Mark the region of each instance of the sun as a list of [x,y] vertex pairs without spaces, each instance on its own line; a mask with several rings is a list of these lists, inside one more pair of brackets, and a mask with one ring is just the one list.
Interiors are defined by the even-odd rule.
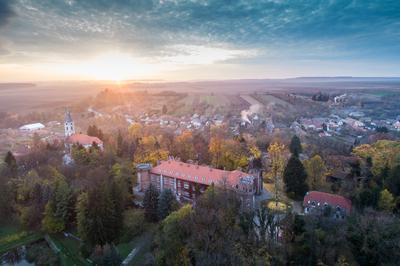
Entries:
[[98,80],[110,80],[119,83],[124,80],[131,79],[135,78],[135,73],[141,72],[140,71],[141,66],[130,55],[121,53],[111,52],[113,53],[102,54],[85,63],[84,64],[84,68],[87,75],[92,78]]

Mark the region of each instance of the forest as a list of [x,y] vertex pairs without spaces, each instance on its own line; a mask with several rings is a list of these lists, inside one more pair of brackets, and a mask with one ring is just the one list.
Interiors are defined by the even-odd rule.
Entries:
[[[54,240],[62,239],[62,233],[68,232],[76,237],[78,247],[73,254],[55,256],[47,250],[42,256],[30,258],[38,265],[67,265],[71,256],[84,266],[89,262],[99,265],[119,265],[134,247],[141,246],[136,265],[395,265],[400,257],[400,142],[384,140],[355,147],[349,155],[356,159],[350,163],[344,179],[340,182],[330,182],[326,178],[334,169],[322,152],[318,154],[297,136],[287,139],[273,138],[262,134],[231,137],[223,127],[213,127],[206,131],[186,131],[178,136],[159,127],[134,124],[127,129],[114,132],[104,132],[94,124],[88,127],[87,134],[104,140],[104,151],[95,145],[88,149],[74,144],[71,153],[74,163],[67,166],[63,161],[65,149],[63,143],[47,143],[34,136],[32,141],[33,151],[28,155],[17,158],[9,151],[1,163],[0,197],[1,229],[11,224],[18,225],[18,232],[9,236],[0,236],[0,252],[4,253],[16,243],[23,243],[33,236],[48,236]],[[210,165],[219,169],[247,171],[250,165],[256,164],[264,170],[264,187],[274,195],[272,202],[285,204],[285,209],[273,208],[267,203],[254,210],[241,211],[238,196],[229,189],[212,186],[192,205],[178,202],[170,190],[165,190],[161,193],[151,185],[142,197],[131,191],[137,182],[135,164],[149,162],[154,165],[170,156],[186,162]],[[324,191],[345,196],[353,202],[352,214],[343,221],[334,221],[328,215],[314,216],[301,215],[292,208],[293,204],[301,202],[306,192],[311,190]]]

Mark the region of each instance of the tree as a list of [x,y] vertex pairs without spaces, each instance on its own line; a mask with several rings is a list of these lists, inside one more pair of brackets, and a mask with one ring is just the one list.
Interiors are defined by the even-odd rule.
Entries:
[[102,247],[106,244],[110,244],[113,243],[119,239],[122,228],[123,221],[122,210],[122,204],[117,185],[112,181],[103,181],[102,183],[86,193],[81,194],[78,198],[77,209],[78,232],[82,238],[93,246],[98,245]]
[[42,224],[45,231],[53,233],[64,231],[72,215],[73,205],[73,197],[72,190],[69,186],[65,180],[65,178],[61,176],[56,178],[53,194],[51,198],[46,205],[45,212]]
[[380,213],[370,210],[366,210],[363,215],[357,215],[351,218],[348,223],[347,235],[347,239],[356,262],[360,265],[398,265],[398,258],[400,258],[400,250],[399,246],[400,240],[400,222],[398,218],[390,214]]
[[289,160],[284,171],[284,180],[286,187],[286,191],[291,198],[297,199],[301,199],[305,194],[308,190],[308,187],[306,183],[307,175],[303,165],[296,155],[292,155]]
[[98,137],[100,140],[104,140],[104,135],[101,129],[99,128],[95,125],[89,125],[88,129],[87,130],[87,135],[95,137]]
[[304,161],[304,166],[308,175],[307,182],[308,185],[311,190],[318,190],[324,187],[325,187],[326,183],[325,176],[326,171],[326,167],[323,160],[322,159],[319,155],[315,155],[315,156],[308,160]]
[[196,155],[193,143],[193,137],[191,132],[189,131],[185,131],[180,135],[176,137],[175,141],[174,150],[174,154],[180,158],[181,160],[186,161],[190,159],[195,159]]
[[118,130],[117,141],[117,155],[121,157],[124,153],[124,144],[122,135],[120,130]]
[[192,205],[186,205],[178,210],[173,212],[164,219],[161,223],[159,232],[156,236],[156,243],[158,248],[156,257],[157,265],[191,265],[189,255],[187,251],[186,242],[191,233],[188,227],[190,216],[192,212]]
[[400,196],[400,164],[398,165],[397,165],[391,169],[389,176],[385,181],[385,186],[392,194],[396,196]]
[[145,191],[144,200],[143,198],[143,203],[145,211],[145,216],[148,221],[154,222],[158,220],[157,210],[159,193],[155,186],[151,184],[150,184],[149,188]]
[[302,149],[301,142],[298,136],[296,135],[294,135],[291,140],[291,142],[289,146],[289,149],[292,154],[292,155],[297,156],[301,153],[302,153]]
[[43,219],[42,224],[44,230],[49,233],[54,233],[61,232],[65,229],[65,225],[64,221],[54,215],[55,211],[54,206],[55,205],[50,202],[49,201],[46,205]]
[[394,198],[392,194],[386,189],[385,189],[380,192],[380,194],[378,204],[378,208],[385,211],[392,212],[396,205],[395,199]]
[[162,110],[162,114],[166,114],[168,111],[167,107],[165,106],[167,105],[163,105]]
[[283,152],[284,152],[285,146],[276,142],[271,144],[268,148],[268,154],[270,158],[271,162],[271,167],[270,165],[272,175],[274,180],[274,187],[276,206],[278,205],[278,201],[280,200],[280,195],[279,193],[283,190],[282,185],[282,176],[284,168],[285,160]]
[[13,176],[15,177],[17,173],[17,163],[15,158],[11,151],[8,151],[4,159],[4,161],[7,167],[8,172]]
[[175,197],[173,193],[170,189],[166,189],[161,192],[160,197],[158,201],[158,216],[160,220],[162,220],[166,217],[178,206],[175,205],[177,205]]
[[78,196],[76,208],[77,218],[77,225],[78,233],[82,239],[87,239],[87,237],[89,229],[89,211],[88,194],[87,192],[83,192]]

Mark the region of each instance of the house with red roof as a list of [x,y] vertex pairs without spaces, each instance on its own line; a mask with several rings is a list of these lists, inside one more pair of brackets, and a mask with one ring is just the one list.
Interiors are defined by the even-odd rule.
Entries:
[[311,191],[306,193],[303,201],[304,213],[307,215],[313,214],[316,215],[322,215],[334,218],[335,219],[343,219],[351,213],[352,205],[350,200],[342,196],[334,194],[323,192],[315,191]]
[[91,136],[84,134],[74,134],[72,135],[67,137],[65,141],[67,145],[72,145],[77,144],[75,145],[80,145],[87,149],[91,147],[95,144],[102,150],[103,148],[103,143],[99,138]]
[[159,162],[161,163],[153,167],[151,164],[138,164],[137,169],[138,191],[145,191],[151,183],[159,190],[169,189],[174,192],[178,200],[192,202],[211,185],[227,188],[236,192],[241,200],[244,207],[249,208],[254,207],[255,199],[255,195],[261,194],[262,188],[262,176],[260,172],[246,173],[238,170],[230,171],[221,170],[206,166],[181,162],[173,159]]

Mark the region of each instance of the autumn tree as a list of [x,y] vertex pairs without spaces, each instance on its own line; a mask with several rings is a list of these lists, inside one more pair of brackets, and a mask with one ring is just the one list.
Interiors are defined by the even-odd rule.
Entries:
[[178,210],[173,212],[164,219],[161,223],[159,232],[156,236],[157,251],[156,255],[156,259],[157,265],[191,265],[187,247],[186,246],[187,240],[191,233],[189,229],[188,224],[190,221],[190,216],[192,212],[192,208],[191,205],[186,205]]
[[315,155],[310,159],[305,161],[304,164],[307,174],[307,183],[310,189],[313,190],[318,190],[325,187],[326,185],[325,175],[327,170],[324,162],[320,156],[319,155]]
[[285,146],[276,142],[271,144],[268,148],[268,153],[270,160],[270,171],[274,180],[274,185],[275,199],[276,205],[277,207],[278,202],[280,199],[280,193],[283,189],[282,180],[282,176],[284,168],[285,162],[284,152]]
[[304,196],[308,189],[308,185],[306,184],[307,174],[305,170],[303,165],[296,155],[292,155],[289,160],[284,171],[283,178],[285,183],[286,191],[290,197],[296,199],[300,199]]
[[196,154],[193,143],[193,136],[191,132],[189,131],[184,131],[182,134],[176,137],[174,146],[173,151],[174,149],[174,154],[178,157],[183,161],[186,161],[190,159],[192,160],[196,159]]
[[302,154],[302,149],[301,142],[298,136],[296,135],[294,135],[291,140],[289,147],[290,152],[295,156],[298,156],[301,152]]
[[385,189],[380,192],[380,194],[378,204],[378,208],[385,211],[392,212],[396,205],[395,199],[394,198],[392,194],[386,189]]

